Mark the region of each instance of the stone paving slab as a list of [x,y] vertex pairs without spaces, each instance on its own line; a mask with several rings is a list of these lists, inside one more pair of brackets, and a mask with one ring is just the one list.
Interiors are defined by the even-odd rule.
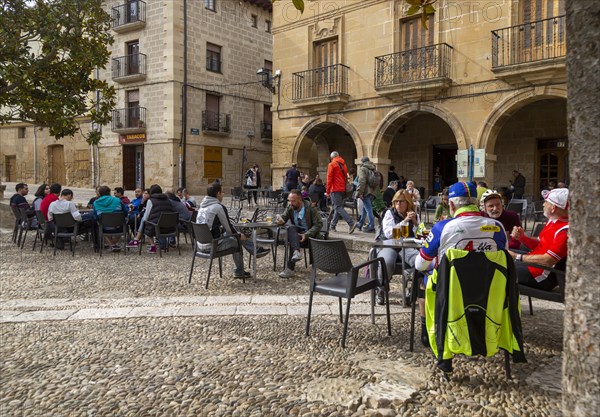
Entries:
[[274,315],[272,316],[281,315],[286,315],[287,313],[286,306],[280,305],[241,305],[236,308],[235,315]]
[[223,306],[215,305],[217,306],[182,306],[178,312],[178,316],[231,316],[235,315],[236,307],[235,305],[231,305]]
[[134,307],[130,312],[127,317],[168,317],[177,316],[181,307],[164,307]]
[[23,311],[13,310],[3,310],[1,311],[0,312],[0,323],[9,322],[13,321],[11,319],[23,313]]
[[72,316],[77,313],[77,310],[42,310],[40,311],[31,311],[23,312],[16,316],[12,317],[7,321],[14,322],[44,321],[56,321],[67,320]]
[[69,320],[79,320],[102,319],[110,319],[125,318],[130,314],[133,308],[125,307],[123,308],[92,309],[83,309],[78,311],[69,318]]
[[[316,304],[318,305],[313,304],[311,315],[329,315],[334,314],[334,310],[332,306],[323,304]],[[287,315],[295,315],[306,316],[308,311],[307,305],[287,305]],[[337,307],[335,310],[335,314],[337,314]]]

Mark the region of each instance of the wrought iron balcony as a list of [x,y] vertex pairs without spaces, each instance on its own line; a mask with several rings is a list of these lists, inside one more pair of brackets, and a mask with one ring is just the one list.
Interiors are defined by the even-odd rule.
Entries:
[[120,83],[131,82],[146,78],[146,55],[141,53],[128,55],[112,59],[112,79],[115,81]]
[[137,106],[118,109],[112,111],[111,131],[118,133],[133,133],[146,131],[146,108]]
[[230,133],[231,129],[231,118],[230,114],[220,113],[209,111],[202,111],[202,130],[206,132],[223,133]]
[[427,96],[434,96],[450,86],[451,81],[452,59],[452,47],[444,42],[434,45],[408,50],[386,55],[375,57],[375,89],[383,95],[397,96],[403,98],[423,98]]
[[538,82],[543,83],[551,79],[558,82],[566,82],[565,60],[566,52],[566,19],[563,15],[492,31],[492,70],[498,77],[514,84],[534,83]]
[[343,108],[347,103],[349,99],[348,88],[348,66],[341,64],[312,69],[292,74],[293,83],[292,86],[292,99],[298,107],[304,107],[309,111],[316,111],[314,112],[337,110]]
[[111,11],[112,21],[112,29],[116,32],[121,33],[145,27],[146,15],[146,2],[139,0],[135,1],[127,1],[126,3],[113,7]]
[[261,121],[261,139],[265,139],[272,140],[272,124],[271,122]]

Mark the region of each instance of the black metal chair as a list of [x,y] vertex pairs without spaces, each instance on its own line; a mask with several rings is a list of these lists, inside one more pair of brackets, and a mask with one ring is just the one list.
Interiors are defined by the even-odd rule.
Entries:
[[[386,272],[383,258],[376,258],[355,266],[352,264],[344,242],[340,240],[322,240],[310,238],[310,245],[311,256],[313,263],[309,293],[309,301],[306,331],[306,335],[309,336],[313,297],[315,292],[331,296],[338,297],[340,320],[344,325],[341,346],[345,347],[348,326],[351,301],[356,295],[371,290],[371,319],[374,324],[374,306],[375,288],[380,284],[371,270],[368,277],[359,277],[360,269],[379,263],[383,271],[384,286],[387,294],[389,291]],[[391,336],[391,327],[389,303],[389,296],[385,298],[388,336]],[[317,277],[319,271],[335,275],[319,281]],[[342,298],[346,299],[346,314],[344,320],[342,313]]]
[[18,213],[18,218],[16,224],[18,231],[18,235],[16,243],[19,248],[23,249],[27,234],[29,230],[35,230],[36,228],[33,223],[34,217],[28,217],[26,209],[12,206],[13,214],[16,216]]
[[[222,279],[222,257],[233,254],[241,251],[241,243],[238,235],[228,236],[223,236],[219,238],[213,238],[211,231],[207,224],[192,223],[193,252],[193,255],[188,282],[191,283],[195,260],[197,256],[204,259],[209,259],[209,268],[205,284],[205,289],[208,289],[209,282],[212,269],[213,260],[218,258],[219,268],[219,275]],[[225,239],[229,239],[233,237],[236,239],[237,244],[227,249],[219,251],[217,246]],[[210,252],[205,252],[200,250],[198,245],[210,245]],[[244,278],[242,282],[246,282]]]
[[36,235],[32,249],[35,250],[38,238],[40,241],[40,253],[42,253],[43,247],[45,243],[46,232],[47,228],[47,223],[44,216],[42,212],[38,210],[35,211],[37,223]]
[[53,255],[56,256],[56,251],[58,238],[68,238],[73,258],[75,253],[75,245],[77,244],[77,240],[79,224],[73,217],[71,213],[63,213],[61,214],[53,214],[54,231],[52,232],[54,237],[54,250]]
[[19,232],[20,224],[21,220],[19,208],[16,206],[10,206],[13,214],[15,218],[15,222],[12,235],[12,242],[16,244],[17,244],[17,239]]
[[346,208],[350,208],[351,210],[351,214],[353,218],[358,219],[358,203],[357,199],[353,198],[347,198],[343,200],[343,207]]
[[193,241],[191,233],[191,223],[195,223],[197,218],[198,211],[196,210],[195,210],[191,212],[191,216],[189,220],[180,220],[178,227],[179,227],[180,234],[183,234],[185,239],[186,245],[188,242],[188,237],[187,239],[188,233],[190,237],[190,241],[193,245]]
[[565,297],[566,269],[567,258],[563,258],[558,264],[553,267],[549,267],[537,264],[526,262],[524,262],[525,264],[548,271],[555,276],[558,282],[558,286],[550,291],[532,287],[521,284],[518,285],[520,295],[528,297],[530,315],[533,315],[532,297],[548,301],[562,303],[564,304]]
[[[179,221],[179,214],[175,212],[163,212],[156,223],[146,220],[147,224],[154,227],[155,231],[155,237],[158,242],[157,242],[159,257],[162,257],[162,250],[161,239],[165,239],[165,250],[168,251],[169,243],[169,238],[172,237],[176,239],[176,247],[180,256],[181,254],[179,243],[179,231],[178,227]],[[139,248],[139,254],[141,255],[142,246],[140,243]]]
[[[256,240],[257,244],[267,244],[271,246],[272,257],[273,261],[273,270],[276,271],[277,253],[278,245],[286,245],[285,234],[285,228],[275,225],[271,226],[266,226],[262,229],[260,235],[257,231],[257,236]],[[250,222],[264,222],[270,215],[274,220],[277,214],[282,214],[286,209],[275,207],[261,209],[257,208],[254,212]],[[253,253],[249,253],[249,266],[251,265]]]
[[248,195],[246,191],[241,187],[234,187],[231,189],[232,197],[232,203],[237,202],[239,207],[241,208],[244,202],[248,199]]
[[[102,257],[104,245],[104,237],[118,236],[122,236],[126,245],[127,242],[127,217],[125,212],[121,211],[120,212],[108,213],[101,213],[98,220],[98,235],[99,251],[100,257]],[[127,247],[123,251],[124,255],[127,253]],[[109,231],[105,231],[106,228]]]
[[280,189],[278,190],[272,190],[268,191],[267,201],[267,205],[270,207],[276,207],[280,205],[281,204],[281,200],[282,190]]

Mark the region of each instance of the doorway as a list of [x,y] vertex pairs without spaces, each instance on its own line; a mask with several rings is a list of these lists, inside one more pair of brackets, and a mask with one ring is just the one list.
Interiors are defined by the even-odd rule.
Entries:
[[144,163],[144,156],[143,145],[138,145],[134,146],[128,145],[130,146],[123,146],[123,187],[127,190],[132,190],[136,188],[144,188],[144,175],[143,171]]
[[5,181],[8,182],[17,182],[16,155],[11,155],[13,156],[5,156]]
[[50,183],[56,183],[60,184],[65,185],[66,181],[65,170],[64,149],[64,145],[54,145],[48,147],[48,159],[50,171],[49,175]]
[[457,164],[456,157],[458,148],[456,144],[445,144],[441,145],[434,145],[433,150],[433,171],[431,179],[431,190],[435,190],[435,179],[436,173],[439,167],[439,174],[441,178],[441,189],[449,186],[458,181],[457,174]]
[[546,189],[551,181],[554,182],[554,187],[559,182],[563,181],[569,183],[568,162],[568,141],[566,137],[559,139],[550,139],[538,140],[537,149],[538,147],[537,169],[538,177],[536,187],[538,191]]

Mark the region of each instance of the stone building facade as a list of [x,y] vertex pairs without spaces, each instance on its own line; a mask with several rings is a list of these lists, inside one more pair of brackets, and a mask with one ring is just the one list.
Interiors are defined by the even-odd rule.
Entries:
[[484,172],[473,177],[497,188],[508,187],[514,169],[526,176],[526,194],[539,200],[539,191],[550,181],[568,181],[566,102],[567,98],[565,62],[566,38],[563,0],[509,0],[490,2],[468,2],[437,0],[435,13],[428,18],[428,30],[422,28],[420,17],[407,17],[407,3],[401,0],[307,2],[303,15],[297,12],[290,1],[275,2],[274,7],[274,68],[281,70],[278,93],[274,102],[273,174],[279,181],[291,163],[296,162],[302,171],[323,176],[327,168],[329,152],[336,149],[350,166],[359,164],[361,156],[369,156],[384,175],[392,164],[396,171],[431,193],[437,171],[446,185],[456,181],[464,152],[472,146]]
[[[102,127],[103,138],[97,149],[92,149],[83,139],[75,137],[56,141],[43,129],[37,128],[35,144],[32,125],[16,124],[0,128],[2,144],[3,181],[34,181],[34,158],[36,162],[37,182],[48,181],[83,187],[102,184],[130,189],[157,183],[170,188],[184,183],[192,193],[204,192],[205,184],[219,178],[226,187],[239,185],[244,172],[255,162],[261,167],[263,183],[270,184],[271,142],[272,133],[271,110],[272,92],[263,85],[258,69],[271,70],[272,64],[271,3],[267,0],[226,1],[222,0],[187,1],[185,11],[183,1],[110,0],[105,2],[106,11],[111,15],[114,43],[111,47],[111,60],[98,76],[107,80],[117,89],[117,103],[111,125]],[[89,129],[89,122],[82,120],[83,129]],[[188,117],[183,121],[184,111]]]

